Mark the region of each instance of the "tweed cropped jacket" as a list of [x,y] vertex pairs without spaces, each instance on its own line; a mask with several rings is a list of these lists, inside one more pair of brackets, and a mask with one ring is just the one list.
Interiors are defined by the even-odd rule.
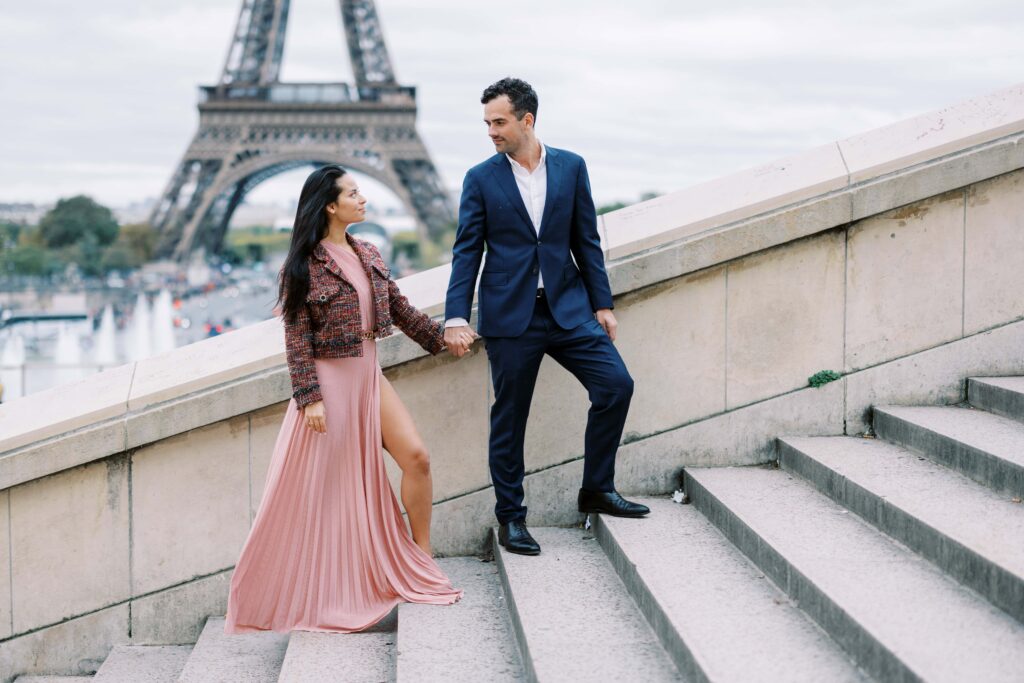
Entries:
[[[313,359],[361,356],[364,337],[357,293],[323,245],[318,243],[308,260],[310,285],[305,303],[292,322],[284,320],[286,355],[294,398],[300,408],[322,399]],[[425,349],[435,355],[445,350],[443,324],[433,320],[413,306],[400,291],[376,247],[345,233],[347,240],[355,250],[372,284],[376,325],[371,332],[374,340],[392,335],[394,325]]]

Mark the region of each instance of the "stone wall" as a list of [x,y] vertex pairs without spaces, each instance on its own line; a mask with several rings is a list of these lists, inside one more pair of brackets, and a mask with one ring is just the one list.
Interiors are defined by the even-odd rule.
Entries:
[[[637,384],[617,465],[617,486],[625,493],[662,493],[676,489],[682,466],[761,463],[774,459],[773,438],[785,434],[854,434],[864,431],[872,404],[961,401],[964,376],[1024,371],[1024,89],[1019,87],[603,216],[600,222],[621,330],[617,344]],[[280,321],[272,320],[0,406],[0,663],[25,671],[72,672],[104,657],[113,643],[193,643],[206,615],[224,613],[229,575],[262,496],[269,459],[290,394]],[[380,343],[382,366],[413,415],[431,453],[435,495],[433,541],[438,554],[471,554],[481,551],[494,518],[487,463],[489,375],[481,342],[467,358],[430,357],[400,334]],[[565,370],[546,358],[537,386],[526,443],[528,520],[534,525],[572,523],[580,474],[587,394]],[[448,270],[441,268],[402,281],[403,291],[429,313],[440,314]],[[820,370],[838,370],[844,377],[815,390],[807,378]],[[387,468],[397,491],[400,471],[389,457]],[[936,127],[936,117],[957,123]]]

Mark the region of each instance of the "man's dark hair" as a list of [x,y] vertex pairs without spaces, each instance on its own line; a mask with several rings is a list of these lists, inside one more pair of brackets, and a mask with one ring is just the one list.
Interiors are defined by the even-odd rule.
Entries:
[[518,78],[506,77],[487,87],[483,92],[481,103],[484,104],[505,94],[512,104],[514,113],[517,119],[521,121],[527,112],[531,113],[536,120],[538,105],[538,96],[530,84]]

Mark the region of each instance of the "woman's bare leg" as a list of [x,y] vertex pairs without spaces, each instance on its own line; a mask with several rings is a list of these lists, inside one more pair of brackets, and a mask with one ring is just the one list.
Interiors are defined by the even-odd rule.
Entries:
[[432,482],[429,455],[410,414],[387,379],[381,374],[380,389],[381,421],[383,444],[402,470],[401,498],[408,516],[414,541],[427,553],[431,555],[430,536],[430,527],[432,508]]

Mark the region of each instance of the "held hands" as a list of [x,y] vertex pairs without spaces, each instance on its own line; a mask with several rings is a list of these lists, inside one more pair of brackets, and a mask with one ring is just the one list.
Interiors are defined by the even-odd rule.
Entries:
[[469,325],[458,325],[445,328],[444,333],[444,340],[450,353],[460,358],[468,352],[470,347],[479,336]]
[[303,410],[304,418],[308,427],[314,431],[325,434],[326,430],[324,402],[321,400],[307,405]]
[[617,322],[615,317],[610,309],[600,309],[595,312],[596,318],[609,337],[612,342],[616,340]]

